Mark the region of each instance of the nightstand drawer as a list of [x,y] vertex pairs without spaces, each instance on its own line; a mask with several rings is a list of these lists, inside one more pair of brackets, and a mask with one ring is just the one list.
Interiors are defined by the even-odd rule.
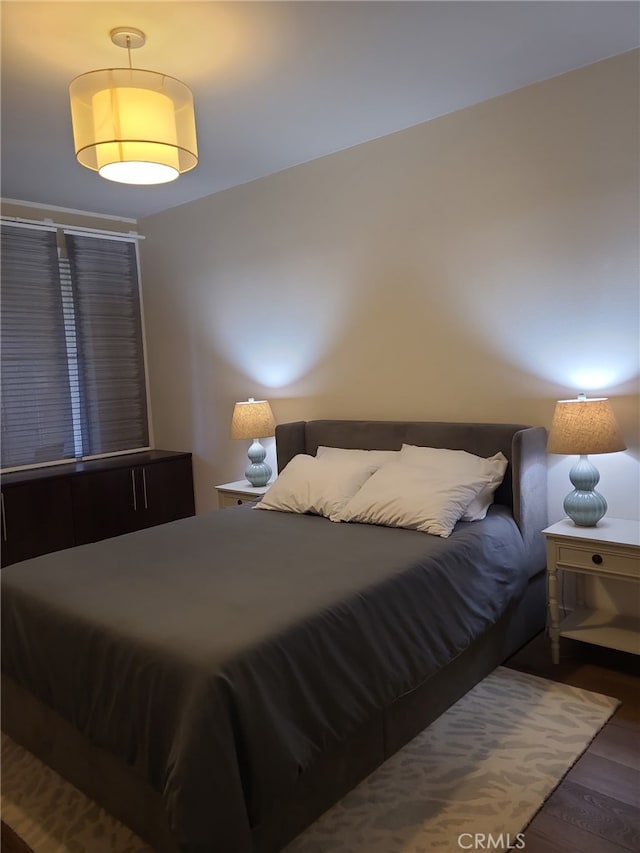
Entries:
[[260,499],[260,497],[252,496],[243,496],[235,494],[220,492],[218,492],[218,501],[220,509],[247,504],[256,504]]
[[572,568],[596,571],[600,574],[609,574],[621,577],[640,578],[640,561],[637,556],[614,553],[607,550],[605,546],[601,548],[596,546],[589,549],[585,549],[558,544],[557,549],[557,562],[559,568]]
[[263,498],[272,482],[264,486],[253,487],[247,480],[243,480],[222,484],[216,486],[216,490],[218,498],[218,507],[221,509],[239,506],[256,504]]

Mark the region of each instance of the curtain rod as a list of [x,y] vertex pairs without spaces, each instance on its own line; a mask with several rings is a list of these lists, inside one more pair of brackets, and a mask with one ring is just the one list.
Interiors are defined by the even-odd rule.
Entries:
[[39,228],[50,230],[55,229],[61,229],[67,233],[90,234],[94,234],[114,238],[123,238],[131,240],[144,240],[145,237],[134,231],[124,232],[58,223],[48,218],[41,220],[37,220],[19,217],[2,215],[0,218],[3,224]]

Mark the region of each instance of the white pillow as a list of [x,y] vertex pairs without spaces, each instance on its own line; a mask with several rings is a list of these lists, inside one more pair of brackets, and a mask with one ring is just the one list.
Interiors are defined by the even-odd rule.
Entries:
[[349,449],[324,446],[318,446],[316,456],[321,457],[335,456],[345,459],[367,459],[371,462],[375,462],[378,467],[390,461],[396,461],[399,457],[400,451]]
[[403,444],[399,458],[403,462],[415,465],[427,465],[440,471],[445,471],[473,477],[477,474],[490,474],[490,481],[466,508],[462,516],[463,521],[474,521],[484,519],[493,500],[494,493],[502,481],[508,466],[508,459],[500,452],[489,458],[480,457],[465,451],[407,445]]
[[366,457],[359,457],[347,459],[341,456],[329,455],[325,457],[315,457],[300,453],[287,464],[271,487],[267,491],[256,507],[260,509],[274,510],[298,513],[315,513],[332,519],[347,503],[363,484],[380,466]]
[[409,465],[402,462],[390,462],[383,466],[369,478],[334,520],[359,522],[409,528],[447,538],[470,502],[489,482],[490,474],[477,474],[466,477],[456,472],[443,472],[426,465]]

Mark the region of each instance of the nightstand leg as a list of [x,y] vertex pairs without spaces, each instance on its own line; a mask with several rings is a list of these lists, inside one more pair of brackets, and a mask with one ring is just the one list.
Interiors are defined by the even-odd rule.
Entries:
[[551,643],[552,657],[553,664],[559,664],[559,608],[557,594],[557,570],[555,566],[550,566],[548,570],[548,600],[549,622],[549,630]]

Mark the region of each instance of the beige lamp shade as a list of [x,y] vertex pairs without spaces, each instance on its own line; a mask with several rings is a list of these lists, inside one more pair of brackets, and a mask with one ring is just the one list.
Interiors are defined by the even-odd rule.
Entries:
[[250,398],[248,401],[239,402],[235,404],[231,427],[231,439],[256,439],[264,437],[273,436],[275,432],[275,422],[270,405],[267,401],[257,401]]
[[551,453],[573,455],[584,455],[615,452],[625,450],[626,446],[612,410],[607,398],[580,398],[573,400],[562,400],[557,402],[547,444],[547,451]]
[[161,73],[134,68],[118,68],[92,71],[75,78],[69,86],[75,151],[79,163],[112,181],[142,185],[166,183],[197,166],[198,155],[192,91],[182,82]]

